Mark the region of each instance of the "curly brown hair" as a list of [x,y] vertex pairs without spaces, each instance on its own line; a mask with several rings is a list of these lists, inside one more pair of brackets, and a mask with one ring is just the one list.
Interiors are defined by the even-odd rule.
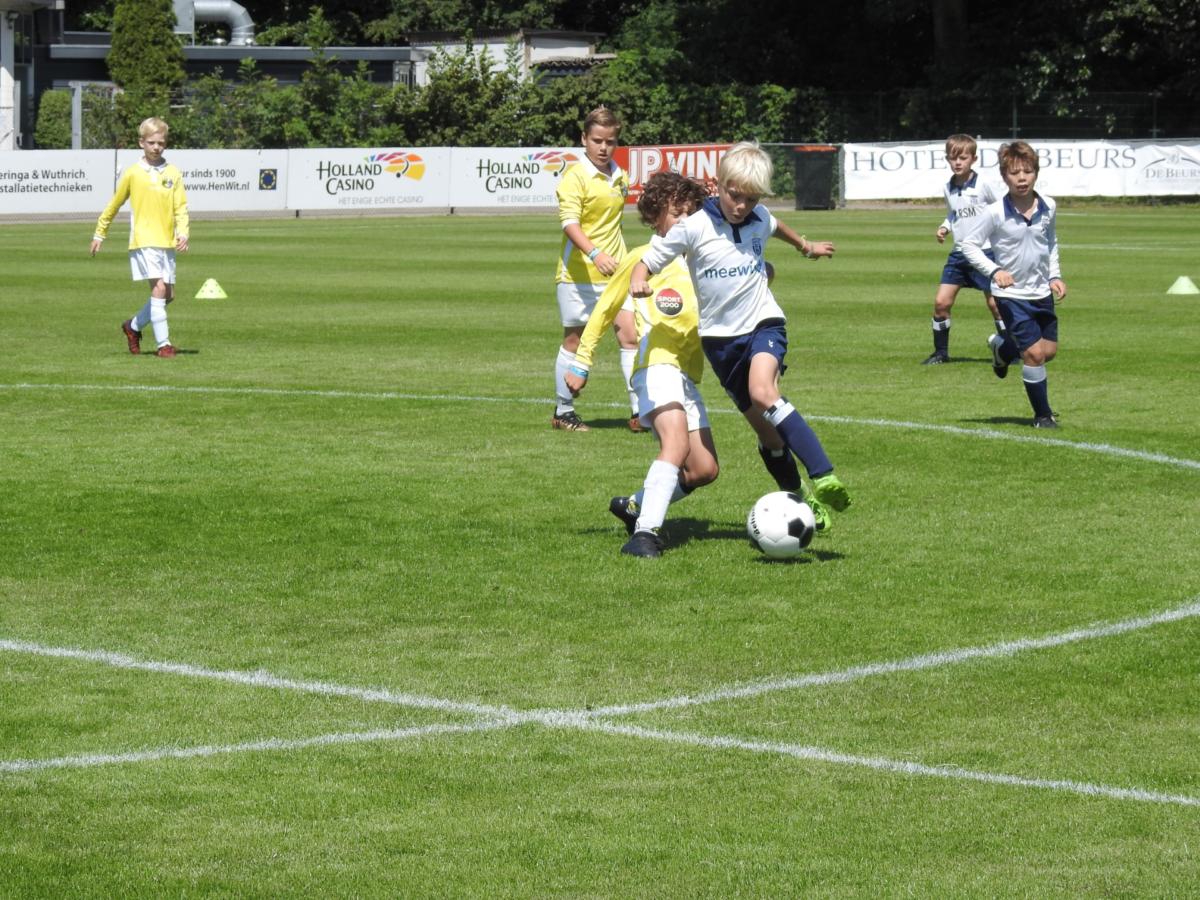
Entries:
[[673,206],[683,206],[689,214],[698,209],[708,195],[708,191],[701,182],[670,171],[663,171],[654,174],[646,184],[637,204],[639,215],[643,223],[650,227],[654,227],[663,211]]

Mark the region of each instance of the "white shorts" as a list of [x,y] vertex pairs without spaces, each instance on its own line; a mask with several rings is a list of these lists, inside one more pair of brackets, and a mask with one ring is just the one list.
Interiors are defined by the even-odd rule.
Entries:
[[630,383],[638,398],[639,418],[643,425],[651,427],[649,417],[655,410],[672,403],[680,405],[686,413],[688,432],[710,427],[705,404],[694,382],[677,367],[669,364],[656,364],[634,372]]
[[[573,283],[558,283],[556,287],[557,300],[560,311],[560,316],[563,327],[585,326],[607,284]],[[633,311],[632,299],[627,296],[621,310]]]
[[143,281],[153,279],[160,279],[169,284],[175,284],[176,266],[175,253],[174,249],[154,248],[142,248],[129,251],[129,255],[133,281]]

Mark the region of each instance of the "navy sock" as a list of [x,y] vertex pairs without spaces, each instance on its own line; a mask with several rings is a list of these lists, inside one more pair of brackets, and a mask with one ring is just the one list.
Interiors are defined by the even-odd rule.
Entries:
[[1040,417],[1047,417],[1053,415],[1048,400],[1048,392],[1045,368],[1044,366],[1033,367],[1026,365],[1023,370],[1023,384],[1035,416]]
[[786,447],[779,450],[772,450],[759,445],[759,453],[767,470],[781,490],[793,492],[799,492],[801,484],[801,478],[793,456]]
[[949,317],[940,317],[934,316],[932,322],[932,329],[934,349],[937,353],[948,354],[950,323]]
[[999,354],[1001,358],[1006,364],[1010,364],[1019,358],[1022,355],[1007,332],[1002,335],[1003,341],[999,349]]
[[814,431],[786,398],[782,397],[764,413],[765,417],[775,427],[790,451],[803,463],[810,478],[818,477],[833,471],[833,466]]

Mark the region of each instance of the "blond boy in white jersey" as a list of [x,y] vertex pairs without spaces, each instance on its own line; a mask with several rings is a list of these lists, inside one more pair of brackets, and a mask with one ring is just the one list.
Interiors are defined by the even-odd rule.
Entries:
[[[660,449],[645,478],[642,490],[631,497],[613,497],[609,510],[623,521],[630,536],[621,553],[646,558],[660,557],[663,545],[659,534],[669,504],[717,478],[718,465],[706,408],[696,386],[703,374],[703,358],[698,329],[699,313],[695,294],[687,268],[676,260],[651,279],[652,294],[634,303],[638,345],[631,382],[639,400],[640,419],[658,437]],[[565,378],[568,387],[576,396],[586,385],[596,345],[629,297],[630,272],[650,245],[644,245],[630,252],[612,277],[582,335],[574,364]],[[637,205],[642,220],[663,235],[680,219],[699,208],[707,195],[703,185],[672,172],[659,172],[650,179]]]
[[[803,492],[815,515],[819,531],[827,532],[833,520],[826,507],[841,511],[852,501],[815,433],[793,405],[779,393],[778,382],[785,369],[787,338],[784,313],[770,290],[763,253],[768,238],[778,237],[809,258],[831,257],[836,249],[830,241],[810,241],[777,219],[758,201],[770,191],[772,168],[770,156],[755,142],[740,142],[725,153],[718,167],[718,195],[704,202],[701,211],[677,223],[666,235],[656,237],[631,274],[630,293],[636,298],[650,295],[648,279],[684,252],[698,299],[702,348],[715,374],[757,435],[762,461],[781,490]],[[801,460],[813,485],[811,492],[803,485],[795,460]]]
[[92,257],[100,250],[112,220],[127,198],[131,205],[129,253],[133,280],[149,282],[150,298],[137,314],[120,325],[130,353],[139,354],[142,332],[148,323],[152,327],[157,347],[155,356],[172,359],[177,353],[169,338],[166,305],[172,301],[175,278],[175,253],[187,251],[189,222],[186,197],[181,172],[163,158],[170,127],[162,119],[150,117],[139,125],[139,145],[143,151],[143,158],[123,171],[111,200],[99,217],[90,247]]

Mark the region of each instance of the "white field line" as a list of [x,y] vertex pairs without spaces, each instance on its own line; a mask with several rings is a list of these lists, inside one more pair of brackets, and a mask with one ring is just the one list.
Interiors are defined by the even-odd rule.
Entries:
[[0,761],[0,774],[12,774],[57,769],[78,769],[112,765],[201,758],[252,752],[287,751],[374,742],[397,741],[440,735],[473,733],[510,727],[508,721],[491,719],[461,724],[435,724],[417,727],[349,733],[336,733],[301,739],[270,739],[226,745],[210,745],[191,747],[168,747],[149,750],[107,754],[85,754],[55,758]]
[[0,650],[39,656],[84,661],[122,669],[218,681],[249,687],[291,691],[334,697],[347,697],[370,703],[383,703],[397,706],[479,716],[516,722],[519,714],[512,709],[390,691],[385,689],[361,688],[320,681],[283,678],[264,671],[219,670],[182,663],[150,661],[115,652],[46,646],[24,641],[0,639]]
[[1009,657],[1019,653],[1052,648],[1082,641],[1115,636],[1171,622],[1200,617],[1200,598],[1195,598],[1186,605],[1149,616],[1139,617],[1108,624],[1100,624],[1036,638],[1026,638],[993,644],[924,654],[900,660],[869,664],[823,673],[768,679],[719,688],[692,696],[685,695],[633,704],[608,706],[591,710],[589,714],[599,717],[630,715],[660,710],[676,709],[756,696],[780,691],[847,683],[870,677],[931,669],[981,659]]
[[470,712],[482,717],[474,723],[423,726],[405,729],[335,734],[296,740],[274,739],[222,746],[174,747],[116,754],[87,754],[60,758],[0,761],[0,774],[201,757],[248,752],[301,749],[373,741],[401,740],[438,734],[478,732],[531,724],[552,728],[597,732],[721,750],[731,749],[774,754],[838,765],[849,765],[913,776],[924,776],[1059,791],[1111,799],[1200,807],[1200,798],[1060,779],[1042,779],[848,754],[796,744],[751,741],[738,738],[657,730],[599,720],[598,716],[626,715],[824,684],[843,683],[865,677],[933,668],[983,658],[992,658],[1122,634],[1200,615],[1200,601],[1158,614],[1051,635],[852,668],[840,671],[736,686],[701,695],[592,710],[535,710],[518,712],[507,707],[492,707],[326,683],[277,678],[268,674],[221,671],[180,664],[145,662],[117,653],[44,647],[20,641],[0,640],[0,650],[94,662],[129,669],[229,681],[238,684],[356,698],[368,702],[382,702],[454,712]]
[[1200,797],[1156,792],[1133,788],[1125,788],[1071,780],[1034,778],[966,769],[951,765],[933,766],[893,759],[846,754],[821,748],[794,744],[746,740],[732,737],[659,730],[608,722],[590,721],[585,725],[576,723],[574,727],[590,731],[718,750],[737,750],[777,755],[838,765],[862,767],[909,776],[925,776],[1006,786],[1052,790],[1108,799],[1200,807]]
[[[353,391],[340,390],[249,388],[163,385],[112,385],[11,383],[0,385],[0,391],[57,391],[221,395],[240,396],[302,397],[380,401],[398,401],[545,405],[545,398],[533,398]],[[1063,448],[1199,471],[1200,461],[1094,442],[1074,442],[1061,439],[1012,433],[986,428],[970,428],[895,420],[804,414],[807,419],[817,422],[918,431]],[[625,409],[622,403],[592,403],[595,408]],[[737,414],[734,409],[710,408],[710,414]]]

